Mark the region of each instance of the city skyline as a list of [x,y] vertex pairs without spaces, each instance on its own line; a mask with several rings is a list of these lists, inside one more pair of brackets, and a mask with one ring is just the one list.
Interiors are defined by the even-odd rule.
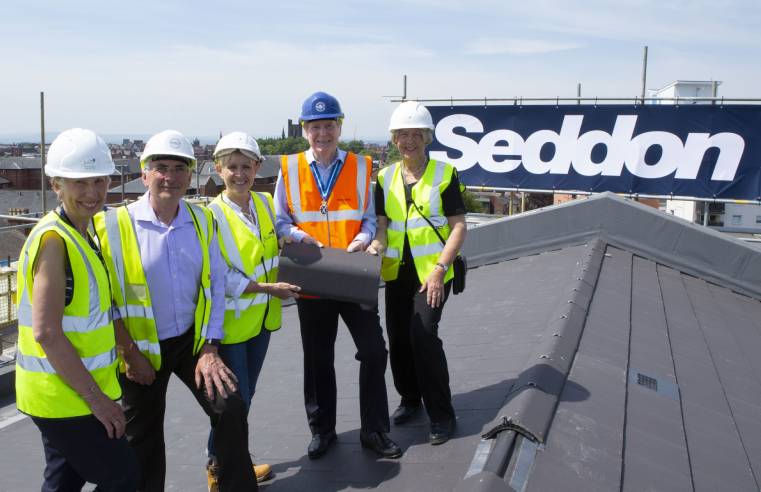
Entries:
[[761,56],[761,7],[756,0],[606,2],[599,0],[538,0],[529,4],[491,0],[468,2],[421,0],[398,2],[305,1],[295,5],[256,5],[245,2],[221,2],[212,7],[201,3],[137,1],[121,5],[78,0],[64,4],[48,1],[12,1],[5,3],[0,25],[7,41],[0,46],[0,57],[7,66],[0,87],[0,142],[10,135],[39,135],[39,91],[46,92],[46,127],[51,133],[75,126],[88,127],[103,135],[143,136],[168,128],[178,129],[189,137],[212,138],[232,130],[243,130],[259,137],[278,137],[289,118],[297,119],[302,100],[313,91],[324,90],[338,97],[346,114],[342,139],[386,140],[387,123],[394,106],[386,96],[401,96],[403,74],[408,75],[408,98],[575,97],[578,82],[585,97],[636,97],[641,93],[642,47],[649,46],[647,88],[659,88],[677,79],[722,81],[720,96],[757,98],[761,67],[749,62]]

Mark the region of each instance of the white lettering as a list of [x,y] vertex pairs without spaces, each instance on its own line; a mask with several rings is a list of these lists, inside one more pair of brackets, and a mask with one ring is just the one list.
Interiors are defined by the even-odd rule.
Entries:
[[[549,130],[540,130],[530,135],[526,140],[523,158],[524,168],[534,174],[544,174],[548,172],[555,174],[567,174],[571,164],[575,144],[578,138],[583,116],[577,115],[570,115],[564,117],[561,127],[560,133]],[[541,157],[541,149],[548,144],[552,144],[554,148],[553,157],[547,161],[543,161]]]
[[[511,171],[517,168],[521,163],[521,155],[524,143],[523,138],[515,132],[510,130],[496,130],[486,134],[481,140],[478,145],[479,149],[478,154],[478,163],[484,170],[495,173],[502,173]],[[504,157],[501,161],[495,161],[496,156]],[[502,141],[507,145],[497,145]]]
[[474,116],[463,114],[454,114],[443,119],[436,125],[435,132],[436,140],[444,146],[460,151],[463,155],[459,158],[450,158],[447,151],[430,152],[430,158],[436,160],[449,162],[456,167],[459,171],[463,171],[475,165],[478,159],[479,150],[478,145],[475,141],[465,136],[455,134],[453,130],[456,128],[462,128],[471,133],[481,133],[484,131],[483,126],[480,120]]
[[[445,147],[462,154],[458,158],[450,157],[448,150],[430,152],[431,159],[450,162],[462,172],[478,163],[484,170],[494,173],[504,173],[512,171],[522,164],[525,170],[533,174],[567,174],[571,168],[582,176],[620,176],[624,167],[635,176],[643,178],[659,178],[673,174],[677,179],[695,179],[707,151],[711,148],[718,148],[718,155],[711,179],[715,181],[733,181],[746,144],[740,135],[726,132],[711,136],[705,133],[689,133],[685,143],[675,134],[663,131],[652,131],[633,136],[638,116],[634,115],[618,115],[611,134],[602,130],[592,130],[579,135],[584,115],[564,115],[559,132],[547,129],[539,130],[531,134],[525,139],[514,130],[498,129],[487,133],[479,140],[454,132],[457,128],[471,134],[484,133],[482,122],[474,116],[465,114],[453,114],[442,119],[435,128],[436,140]],[[599,162],[593,162],[592,151],[604,145],[606,156]],[[649,150],[661,150],[657,161],[648,163],[645,158]],[[542,160],[541,153],[547,144],[553,147],[552,158]]]
[[[620,176],[624,165],[624,152],[628,143],[632,137],[637,118],[633,115],[622,115],[617,117],[612,134],[599,130],[593,130],[585,133],[578,139],[573,159],[573,170],[584,176],[593,176],[601,174],[605,176]],[[598,145],[605,146],[605,157],[599,164],[592,161],[592,151]]]
[[739,135],[725,132],[710,136],[706,133],[693,133],[689,134],[685,144],[685,164],[679,167],[675,177],[682,179],[696,179],[701,164],[708,149],[714,147],[719,149],[719,155],[710,180],[717,181],[733,181],[746,143]]
[[[626,167],[633,175],[644,178],[660,178],[668,175],[676,171],[682,159],[684,149],[681,141],[676,135],[666,132],[654,131],[640,134],[633,138],[627,147],[625,162]],[[646,164],[645,159],[646,153],[652,146],[659,146],[661,150],[661,156],[655,164]]]

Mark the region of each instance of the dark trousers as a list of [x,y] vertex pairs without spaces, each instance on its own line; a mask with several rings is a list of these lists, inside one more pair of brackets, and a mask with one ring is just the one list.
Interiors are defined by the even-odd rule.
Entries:
[[167,389],[170,376],[173,372],[190,390],[209,418],[214,432],[214,442],[219,470],[219,487],[221,491],[249,491],[258,490],[248,449],[248,433],[245,404],[237,393],[225,399],[218,398],[213,403],[208,400],[203,389],[195,387],[194,372],[199,357],[192,355],[193,341],[193,329],[183,335],[160,341],[162,364],[154,382],[147,386],[135,383],[122,376],[123,398],[122,402],[127,419],[126,433],[129,442],[136,453],[142,470],[139,491],[163,491],[166,471],[164,428],[164,419]]
[[[418,292],[421,285],[413,266],[402,265],[397,280],[387,282],[385,290],[386,324],[389,341],[390,361],[394,383],[404,405],[418,405],[422,397],[430,421],[440,423],[456,418],[451,402],[451,395],[447,362],[442,342],[438,335],[438,327],[444,303],[434,310],[426,302],[426,292]],[[444,302],[448,297],[451,287],[451,281],[445,285]]]
[[347,326],[357,349],[355,357],[361,363],[359,380],[361,429],[367,432],[389,432],[388,403],[384,376],[387,362],[387,354],[378,315],[377,306],[362,306],[352,303],[320,299],[299,299],[297,303],[300,323],[304,360],[304,391],[305,407],[309,425],[313,434],[323,434],[334,430],[336,423],[336,379],[334,365],[334,351],[339,314]]
[[[46,464],[41,492],[67,492],[80,491],[87,481],[97,485],[96,491],[123,492],[135,492],[139,475],[138,463],[134,453],[124,437],[117,439],[109,438],[103,425],[92,415],[62,419],[31,418],[41,432]],[[5,452],[12,452],[10,447]]]

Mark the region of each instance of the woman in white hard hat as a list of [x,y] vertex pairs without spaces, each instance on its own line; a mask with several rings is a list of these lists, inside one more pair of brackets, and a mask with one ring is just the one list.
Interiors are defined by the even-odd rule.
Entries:
[[465,238],[465,208],[456,171],[451,164],[427,159],[426,146],[432,142],[433,121],[429,111],[420,103],[409,101],[403,103],[393,112],[389,128],[392,140],[399,150],[402,160],[380,170],[374,195],[378,225],[376,237],[368,249],[370,253],[383,254],[382,277],[386,284],[385,295],[386,317],[391,367],[395,386],[402,400],[391,418],[396,425],[403,424],[415,416],[423,402],[430,420],[429,442],[435,446],[449,440],[455,428],[455,414],[452,405],[446,356],[437,330],[444,304],[451,290],[452,264]]
[[137,461],[124,436],[126,416],[116,401],[121,395],[117,374],[116,340],[111,315],[112,302],[108,275],[97,243],[87,230],[93,216],[102,210],[114,165],[106,143],[92,131],[76,128],[62,132],[50,146],[45,170],[61,204],[42,218],[30,233],[20,255],[18,277],[18,347],[16,371],[16,394],[18,410],[29,415],[41,432],[46,461],[42,490],[80,490],[86,482],[95,483],[100,491],[132,491],[136,490],[139,471]]
[[[218,234],[220,249],[228,267],[225,285],[225,302],[224,337],[219,348],[220,355],[237,376],[239,392],[249,408],[269,344],[270,333],[281,327],[281,299],[297,298],[300,287],[277,281],[279,248],[275,228],[273,198],[269,193],[251,191],[256,174],[262,163],[263,158],[256,140],[246,133],[236,131],[223,136],[219,141],[213,154],[216,170],[225,183],[225,190],[209,204],[218,224]],[[265,480],[271,476],[271,469],[268,464],[255,465],[257,481]],[[209,444],[210,459],[214,454],[210,435]]]

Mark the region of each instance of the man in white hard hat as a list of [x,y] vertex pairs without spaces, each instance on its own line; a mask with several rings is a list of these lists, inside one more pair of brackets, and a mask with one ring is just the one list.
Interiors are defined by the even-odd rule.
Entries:
[[114,296],[126,329],[117,327],[117,346],[126,370],[121,379],[123,390],[123,405],[127,419],[126,435],[142,466],[140,491],[162,491],[164,486],[166,467],[163,423],[168,382],[172,372],[188,387],[209,417],[214,430],[219,489],[224,491],[257,490],[256,480],[248,451],[245,404],[236,392],[236,378],[219,357],[217,348],[223,336],[225,266],[219,251],[211,212],[182,199],[190,183],[196,160],[190,143],[179,131],[167,130],[155,135],[148,141],[141,157],[142,179],[148,190],[137,202],[99,214],[96,226],[107,262],[111,267]]

